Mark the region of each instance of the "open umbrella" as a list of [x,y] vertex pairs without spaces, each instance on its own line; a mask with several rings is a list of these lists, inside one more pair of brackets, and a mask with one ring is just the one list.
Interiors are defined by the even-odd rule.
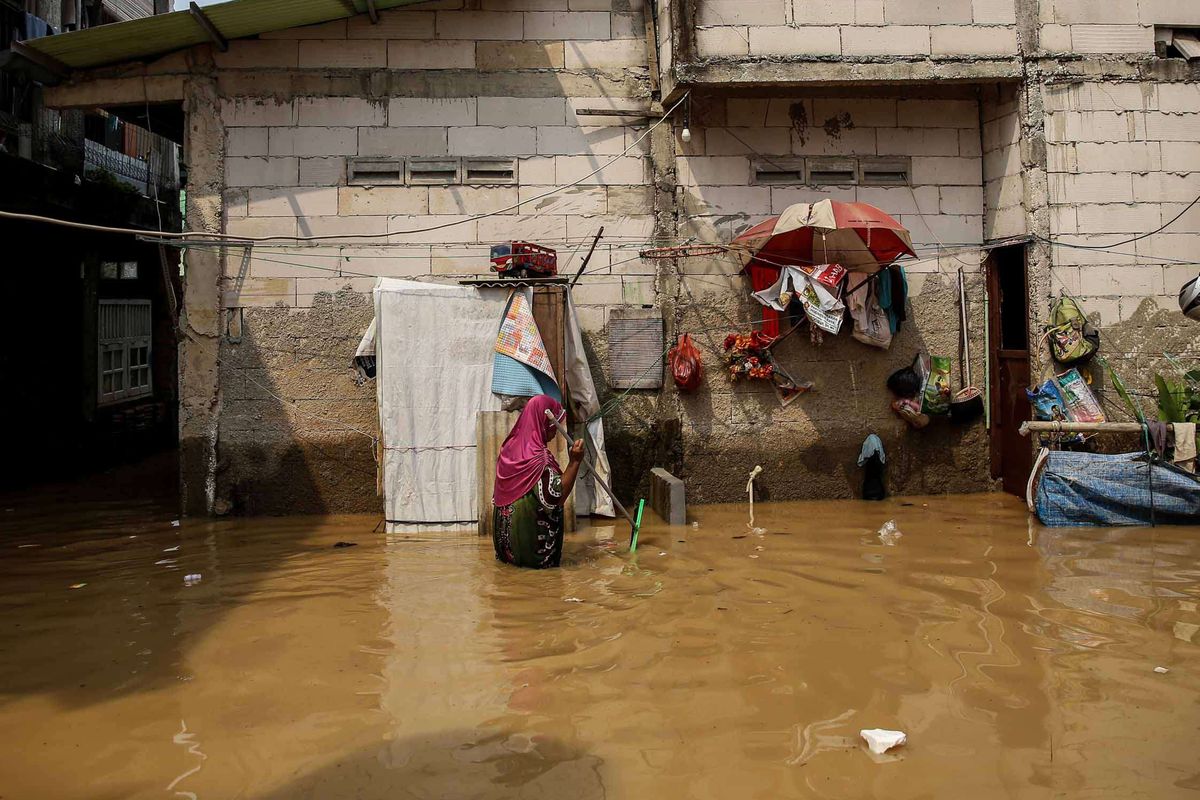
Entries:
[[[744,232],[733,240],[731,250],[741,259],[754,291],[766,290],[778,280],[780,271],[784,266],[806,267],[822,264],[839,264],[849,271],[874,274],[905,254],[915,256],[909,232],[891,216],[869,204],[824,200],[812,204],[802,203],[789,206],[779,216],[770,218]],[[762,331],[771,335],[779,334],[779,313],[771,308],[763,308]]]
[[733,251],[743,254],[744,263],[748,266],[756,262],[777,272],[780,265],[801,266],[836,263],[853,272],[875,273],[902,256],[915,254],[909,232],[891,216],[869,204],[823,200],[814,204],[802,203],[789,206],[784,212],[745,231],[733,240]]

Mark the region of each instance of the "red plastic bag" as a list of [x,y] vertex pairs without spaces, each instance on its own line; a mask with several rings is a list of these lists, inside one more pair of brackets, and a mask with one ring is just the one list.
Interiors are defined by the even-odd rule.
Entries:
[[703,367],[700,354],[689,334],[684,334],[679,337],[677,345],[670,350],[668,357],[674,381],[682,392],[693,392],[700,388],[703,378]]

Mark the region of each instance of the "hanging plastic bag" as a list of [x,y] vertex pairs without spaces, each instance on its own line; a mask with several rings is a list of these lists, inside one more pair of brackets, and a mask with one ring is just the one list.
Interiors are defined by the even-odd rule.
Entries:
[[933,415],[943,415],[948,414],[951,395],[950,386],[951,358],[941,356],[931,356],[929,360],[930,368],[923,393],[922,413]]
[[677,345],[672,347],[668,356],[673,378],[680,391],[691,393],[700,388],[703,378],[703,366],[700,353],[694,344],[689,334],[684,334],[679,337]]

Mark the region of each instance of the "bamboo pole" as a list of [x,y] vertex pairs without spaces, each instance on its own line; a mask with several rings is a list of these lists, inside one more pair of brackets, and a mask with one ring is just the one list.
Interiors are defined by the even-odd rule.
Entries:
[[1139,423],[1081,423],[1050,421],[1027,421],[1021,424],[1019,431],[1021,435],[1027,435],[1032,432],[1097,433],[1141,433],[1144,427]]

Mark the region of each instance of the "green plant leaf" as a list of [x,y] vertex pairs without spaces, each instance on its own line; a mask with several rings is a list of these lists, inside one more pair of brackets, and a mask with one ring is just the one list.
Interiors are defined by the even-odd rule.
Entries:
[[1160,421],[1175,423],[1176,422],[1185,422],[1184,413],[1180,405],[1180,400],[1183,394],[1183,387],[1177,383],[1173,385],[1168,383],[1161,375],[1155,375],[1155,384],[1158,391],[1158,415]]
[[1097,357],[1097,361],[1108,371],[1112,383],[1118,394],[1124,402],[1136,420],[1141,423],[1145,422],[1144,414],[1139,405],[1135,403],[1129,394],[1124,384],[1111,365],[1106,359]]

